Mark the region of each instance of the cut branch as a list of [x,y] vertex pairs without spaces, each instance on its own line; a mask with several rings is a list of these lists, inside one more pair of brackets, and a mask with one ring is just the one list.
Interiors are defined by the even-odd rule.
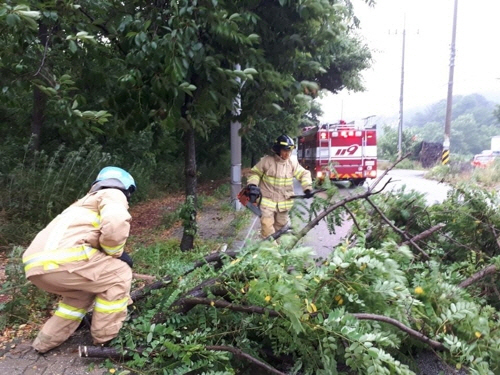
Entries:
[[144,274],[133,273],[133,277],[134,279],[143,280],[150,283],[154,282],[157,279],[153,276]]
[[458,286],[461,288],[465,288],[471,285],[485,277],[489,275],[497,272],[497,268],[495,265],[491,265],[479,271],[467,279],[461,282]]
[[[415,330],[392,318],[380,315],[367,313],[354,313],[351,315],[360,320],[372,320],[384,322],[392,325],[416,339],[431,346],[433,349],[442,350],[446,349],[443,344],[430,338]],[[206,298],[190,298],[185,300],[186,304],[194,305],[198,304],[207,305],[217,308],[224,308],[235,311],[253,314],[260,314],[272,317],[282,317],[277,311],[257,306],[244,306],[238,305],[222,300],[213,300]],[[311,313],[310,316],[313,317],[323,313]],[[324,314],[324,318],[328,317]]]
[[324,218],[338,208],[345,205],[350,202],[360,199],[366,198],[372,195],[377,194],[383,190],[387,185],[391,181],[389,181],[384,184],[383,188],[376,192],[368,191],[346,198],[332,205],[320,213],[317,217],[312,220],[305,226],[304,226],[296,236],[290,247],[294,247],[299,241],[301,239]]
[[394,225],[384,214],[369,198],[369,196],[365,197],[367,201],[376,211],[382,218],[390,227],[404,238],[423,255],[426,259],[430,259],[430,256],[422,249],[403,231]]
[[403,156],[399,159],[397,160],[390,166],[379,176],[375,182],[371,184],[367,190],[367,191],[371,192],[380,182],[388,173],[391,170],[398,164],[402,161],[407,158],[411,155],[411,153],[407,153],[407,154]]
[[396,327],[405,332],[416,339],[423,342],[427,344],[433,348],[439,350],[445,350],[446,348],[444,345],[437,341],[433,340],[428,337],[396,320],[389,317],[374,314],[362,313],[354,313],[353,316],[360,320],[372,320],[384,322],[392,325]]
[[239,349],[231,347],[225,346],[207,346],[206,349],[213,351],[226,351],[230,352],[236,356],[242,358],[255,365],[259,367],[264,369],[270,373],[280,375],[286,375],[286,374],[253,357]]
[[[410,239],[413,241],[418,241],[428,237],[435,232],[440,230],[446,226],[446,224],[442,223],[440,223],[419,234]],[[410,244],[410,241],[406,241],[402,243],[401,242],[401,246]]]
[[[134,353],[127,350],[122,353],[116,349],[111,347],[89,346],[80,345],[78,350],[80,357],[105,358],[125,359],[130,357]],[[265,370],[270,373],[278,375],[286,375],[286,374],[261,361],[258,359],[253,357],[237,348],[226,346],[207,346],[203,349],[210,351],[224,351],[229,352],[240,358],[244,359],[254,365]],[[139,349],[134,352],[143,352]]]
[[[221,267],[223,257],[227,256],[231,258],[235,258],[239,252],[233,251],[228,251],[226,252],[214,253],[204,257],[203,259],[198,261],[193,264],[192,268],[185,272],[182,276],[185,276],[190,273],[196,269],[208,264],[216,262],[216,267]],[[146,296],[153,290],[161,289],[172,282],[172,276],[167,276],[160,280],[136,290],[131,293],[131,299],[136,302],[142,299]]]

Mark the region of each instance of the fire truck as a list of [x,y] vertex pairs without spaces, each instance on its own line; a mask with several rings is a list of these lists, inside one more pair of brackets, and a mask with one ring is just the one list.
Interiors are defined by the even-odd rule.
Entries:
[[300,163],[311,172],[313,179],[322,180],[326,178],[336,181],[350,181],[355,186],[361,186],[367,178],[377,178],[377,148],[376,125],[367,126],[367,120],[362,127],[355,126],[354,122],[348,123],[341,121],[339,123],[322,125],[310,128],[305,128],[303,133],[298,140],[297,156]]

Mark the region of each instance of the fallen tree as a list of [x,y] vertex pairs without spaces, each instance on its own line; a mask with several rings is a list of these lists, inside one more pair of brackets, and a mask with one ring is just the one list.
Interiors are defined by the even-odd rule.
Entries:
[[[209,365],[221,369],[235,366],[279,374],[295,374],[300,367],[307,372],[330,368],[329,360],[358,373],[372,373],[385,368],[408,374],[413,373],[407,365],[400,362],[407,351],[416,350],[423,345],[438,351],[443,360],[472,368],[495,368],[500,346],[500,339],[494,326],[494,310],[482,308],[482,302],[463,289],[496,272],[495,266],[488,267],[465,280],[464,267],[454,260],[452,272],[444,272],[444,265],[440,260],[455,229],[454,221],[444,216],[442,208],[422,212],[422,198],[411,193],[382,194],[385,186],[377,191],[374,184],[368,190],[347,198],[336,200],[332,189],[326,192],[327,199],[318,197],[324,207],[298,234],[281,237],[279,245],[270,241],[251,242],[240,251],[230,251],[212,254],[193,264],[184,273],[168,276],[132,294],[138,309],[130,323],[132,329],[124,331],[116,341],[116,347],[103,350],[90,347],[82,348],[81,354],[127,358],[131,366],[140,366],[148,358],[164,365],[193,370]],[[328,258],[317,265],[312,261],[310,249],[300,247],[300,239],[321,220],[333,214],[350,217],[355,223],[349,237],[352,241],[336,247]],[[383,233],[388,237],[377,247],[365,247],[368,238]],[[457,349],[471,341],[471,326],[475,350],[465,355],[457,354]],[[428,225],[425,229],[412,212],[422,214]],[[491,229],[493,219],[490,214],[488,233],[493,236],[497,231]],[[459,218],[459,212],[454,208],[445,214]],[[396,218],[394,212],[400,214],[403,209],[411,213]],[[479,358],[487,347],[490,355]],[[463,248],[475,249],[472,241]],[[471,269],[469,260],[464,257],[463,262]],[[478,325],[479,320],[488,322],[487,326]],[[420,204],[420,210],[410,209]],[[231,358],[221,353],[233,353]]]

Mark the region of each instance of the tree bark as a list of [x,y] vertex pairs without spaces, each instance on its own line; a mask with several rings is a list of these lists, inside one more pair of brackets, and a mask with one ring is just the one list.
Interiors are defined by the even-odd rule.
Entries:
[[194,240],[197,230],[196,222],[197,210],[197,171],[196,160],[195,137],[195,131],[191,124],[189,124],[184,134],[185,152],[185,182],[186,204],[186,213],[189,217],[184,219],[184,228],[180,246],[182,251],[187,251],[193,249],[194,245]]
[[497,272],[497,267],[494,265],[490,265],[485,268],[479,271],[467,279],[461,282],[458,286],[461,288],[465,288],[471,285],[485,277],[491,274],[493,274]]

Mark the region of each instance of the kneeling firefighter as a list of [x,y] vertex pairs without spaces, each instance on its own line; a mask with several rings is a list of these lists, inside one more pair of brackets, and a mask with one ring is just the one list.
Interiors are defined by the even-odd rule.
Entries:
[[289,222],[289,212],[293,205],[293,200],[289,198],[294,195],[293,182],[294,177],[300,182],[306,198],[312,197],[312,182],[310,172],[301,166],[296,157],[291,157],[292,151],[295,147],[294,141],[287,135],[283,134],[276,139],[272,147],[274,155],[266,155],[251,169],[249,177],[247,181],[247,188],[251,191],[257,190],[256,194],[260,193],[262,197],[260,204],[261,214],[261,234],[262,238],[266,238],[282,228]]
[[110,166],[101,170],[87,195],[75,202],[54,219],[35,238],[23,255],[24,268],[27,278],[40,289],[62,296],[54,315],[46,322],[31,346],[41,354],[62,344],[78,327],[89,309],[93,307],[91,330],[94,344],[104,344],[117,336],[127,314],[127,306],[132,303],[130,296],[132,276],[132,260],[123,250],[129,234],[131,217],[128,211],[128,200],[136,188],[135,180],[128,172],[120,168]]

